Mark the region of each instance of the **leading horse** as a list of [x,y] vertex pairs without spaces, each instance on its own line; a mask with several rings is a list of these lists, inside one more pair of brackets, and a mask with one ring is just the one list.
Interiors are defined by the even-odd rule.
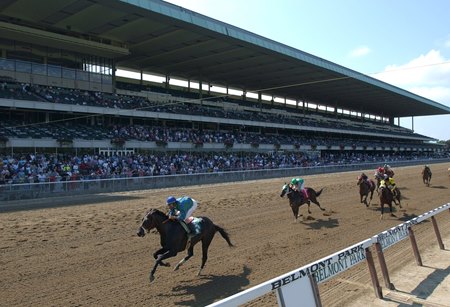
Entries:
[[[357,184],[359,186],[360,202],[361,203],[363,203],[368,207],[373,197],[374,191],[375,191],[376,183],[371,179],[367,179],[367,176],[363,173],[356,179],[358,179]],[[368,203],[367,199],[369,195],[370,192],[370,198]]]
[[216,232],[219,232],[231,248],[233,245],[230,240],[229,235],[223,228],[214,224],[208,217],[198,217],[200,230],[200,233],[192,238],[188,243],[187,233],[179,222],[170,220],[166,214],[156,209],[150,209],[144,216],[141,224],[137,232],[138,237],[144,237],[144,235],[155,227],[160,235],[161,248],[152,254],[155,259],[155,263],[150,273],[150,282],[153,282],[155,278],[154,275],[158,265],[171,266],[162,260],[176,256],[178,252],[183,252],[188,245],[188,254],[176,266],[174,270],[178,270],[181,265],[194,255],[193,251],[194,247],[198,242],[202,241],[202,260],[200,268],[197,275],[201,275],[201,271],[204,267],[207,260],[208,249]]
[[398,201],[398,205],[401,209],[402,207],[400,201],[400,194],[398,194],[395,198],[389,188],[386,187],[382,185],[379,189],[380,189],[379,195],[380,201],[380,206],[381,214],[380,219],[383,219],[384,207],[385,203],[389,206],[390,210],[390,214],[392,217],[396,217],[393,212],[392,203],[394,202],[397,206],[396,198]]
[[317,192],[313,189],[308,187],[304,189],[308,192],[307,193],[308,197],[305,197],[302,192],[292,189],[289,184],[285,183],[282,188],[281,192],[280,197],[286,196],[288,197],[290,206],[294,215],[294,221],[296,222],[299,215],[299,207],[304,204],[308,204],[308,213],[311,214],[310,207],[311,202],[315,203],[323,212],[325,209],[321,207],[320,203],[318,202],[317,197],[319,197],[323,190],[323,188]]

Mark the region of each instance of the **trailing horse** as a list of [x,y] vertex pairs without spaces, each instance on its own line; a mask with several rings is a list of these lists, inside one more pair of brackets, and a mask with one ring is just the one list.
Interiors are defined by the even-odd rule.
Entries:
[[[367,208],[372,200],[376,185],[374,181],[370,179],[367,179],[367,177],[363,172],[358,178],[357,185],[359,186],[360,202],[360,203],[364,203]],[[370,192],[370,197],[369,202],[368,204],[367,199],[369,195]]]
[[427,186],[429,187],[430,185],[432,174],[432,173],[429,167],[427,165],[422,171],[422,175],[423,183]]
[[384,207],[386,203],[389,207],[391,216],[396,217],[393,213],[392,204],[393,201],[397,206],[396,198],[398,201],[398,205],[401,209],[402,207],[400,201],[400,192],[396,187],[398,194],[394,198],[394,196],[390,189],[382,185],[380,188],[379,196],[380,200],[380,206],[381,214],[380,219],[383,219]]
[[300,206],[304,204],[308,204],[308,213],[311,214],[310,207],[311,202],[315,203],[323,212],[325,209],[321,207],[320,203],[318,202],[317,197],[319,197],[323,190],[323,188],[317,192],[311,188],[304,188],[307,192],[307,197],[300,191],[292,189],[289,185],[285,183],[282,188],[281,192],[280,197],[286,196],[288,197],[290,206],[294,215],[294,221],[296,222],[299,215],[299,210]]
[[158,265],[171,266],[162,260],[176,256],[178,252],[183,252],[188,245],[188,254],[176,266],[174,270],[178,270],[181,265],[194,255],[193,251],[194,247],[198,242],[202,241],[202,260],[200,268],[197,275],[201,275],[201,271],[204,267],[207,260],[208,249],[216,232],[219,232],[231,248],[233,245],[230,240],[229,235],[223,228],[214,224],[208,217],[200,217],[196,218],[200,229],[200,233],[192,238],[188,243],[187,233],[178,221],[169,220],[166,214],[156,209],[150,209],[143,218],[137,233],[138,237],[144,237],[144,235],[155,227],[160,235],[160,242],[162,248],[153,253],[155,263],[149,275],[150,282],[154,282],[154,275]]

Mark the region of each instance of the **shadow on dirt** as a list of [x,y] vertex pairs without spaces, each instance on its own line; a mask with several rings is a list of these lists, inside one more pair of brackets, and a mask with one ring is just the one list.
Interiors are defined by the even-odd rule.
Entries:
[[330,218],[326,219],[312,219],[315,221],[311,223],[307,223],[303,222],[301,223],[305,225],[310,229],[314,229],[315,230],[325,228],[334,228],[339,226],[339,223],[337,219],[333,218]]
[[244,287],[248,286],[250,282],[248,278],[251,272],[251,271],[247,266],[243,266],[243,272],[239,276],[231,275],[224,275],[220,276],[214,275],[207,275],[199,277],[201,284],[193,285],[188,284],[193,280],[185,280],[182,285],[178,285],[173,288],[170,297],[172,297],[176,300],[176,297],[186,298],[186,296],[193,296],[194,298],[190,300],[177,301],[172,304],[178,306],[205,306],[211,304],[216,301],[220,300],[235,294],[243,290]]
[[440,189],[449,189],[447,187],[443,186],[432,186],[434,185],[430,186],[431,188]]

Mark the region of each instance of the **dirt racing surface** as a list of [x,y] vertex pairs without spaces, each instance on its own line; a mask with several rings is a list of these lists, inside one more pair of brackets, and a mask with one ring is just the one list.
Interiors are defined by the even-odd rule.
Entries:
[[[321,211],[315,205],[311,205],[312,214],[308,215],[306,204],[299,209],[303,216],[296,224],[286,198],[280,198],[281,187],[289,178],[188,187],[179,189],[162,189],[65,199],[61,198],[46,200],[59,207],[45,208],[45,204],[34,204],[38,209],[0,213],[0,270],[1,306],[204,306],[310,263],[359,242],[450,201],[448,163],[430,165],[433,175],[430,188],[422,183],[421,166],[394,168],[396,181],[403,195],[402,208],[394,207],[395,218],[386,213],[380,221],[379,201],[376,192],[369,208],[360,203],[356,177],[362,172],[352,172],[305,176],[305,186],[324,190],[318,199],[326,211]],[[175,264],[185,256],[184,252],[169,260],[171,267],[158,267],[153,284],[149,282],[149,272],[154,263],[152,253],[160,248],[159,234],[150,231],[144,238],[137,237],[136,232],[145,211],[151,207],[166,211],[165,200],[171,194],[177,196],[188,195],[200,202],[195,216],[207,216],[227,230],[235,247],[231,249],[218,232],[209,249],[209,257],[201,276],[196,276],[201,260],[200,243],[194,248],[194,256],[177,271],[172,271]],[[318,286],[323,306],[344,306],[356,297],[373,293],[367,266],[364,262]],[[389,270],[400,270],[406,261],[414,258],[408,239],[386,250],[385,255]],[[438,246],[430,220],[414,227],[419,250]],[[450,214],[443,212],[436,217],[442,236],[448,236],[450,229]],[[276,306],[276,296],[272,293],[246,305],[251,306]],[[377,259],[374,253],[380,284],[384,287]],[[372,178],[374,170],[363,170]]]

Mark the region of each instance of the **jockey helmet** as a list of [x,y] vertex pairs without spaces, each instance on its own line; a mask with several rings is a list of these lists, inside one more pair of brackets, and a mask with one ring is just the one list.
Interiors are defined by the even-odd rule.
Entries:
[[427,165],[425,165],[425,168],[429,168],[429,166]]
[[173,204],[177,202],[176,198],[173,196],[169,196],[167,199],[167,205]]
[[299,178],[294,178],[291,180],[291,184],[294,185],[303,183],[303,179]]
[[384,172],[383,168],[382,167],[378,167],[377,171],[381,173]]

